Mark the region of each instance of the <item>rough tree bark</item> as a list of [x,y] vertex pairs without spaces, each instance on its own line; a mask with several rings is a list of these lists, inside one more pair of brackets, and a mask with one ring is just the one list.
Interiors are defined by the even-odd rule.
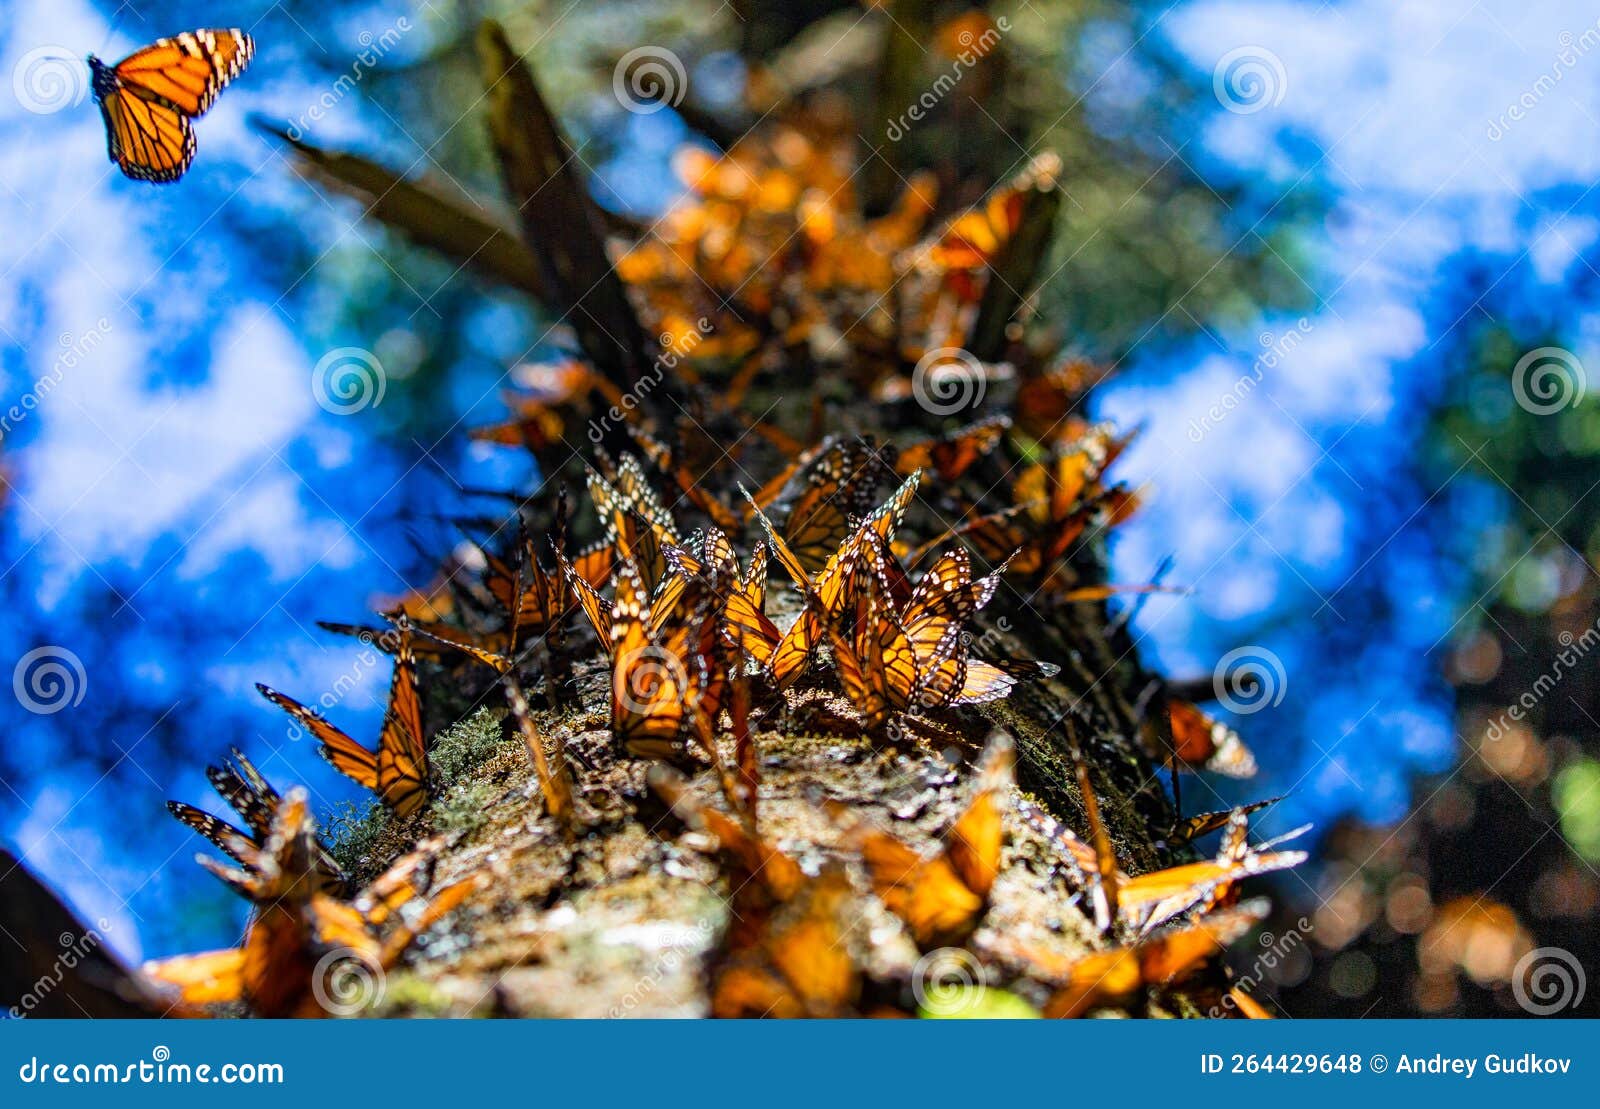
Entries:
[[[431,847],[437,884],[486,868],[493,880],[390,981],[380,1011],[582,1016],[704,1014],[720,940],[730,926],[729,889],[704,836],[690,833],[647,784],[648,762],[615,755],[607,720],[613,677],[604,657],[578,658],[560,683],[536,666],[525,671],[538,733],[574,766],[587,825],[577,838],[565,837],[543,811],[536,774],[490,676],[434,673],[424,688],[456,685],[457,696],[431,697],[432,716],[449,730],[442,746],[476,752],[431,814],[386,825],[352,863],[381,863],[441,825],[448,829]],[[1116,852],[1130,874],[1151,870],[1181,854],[1163,843],[1177,817],[1148,753],[1163,744],[1161,681],[1144,670],[1125,627],[1100,600],[1060,604],[1023,581],[1006,583],[972,630],[997,657],[1044,659],[1062,667],[1051,680],[1019,685],[1006,701],[952,712],[892,745],[806,723],[851,714],[830,673],[815,671],[783,709],[765,715],[754,738],[761,765],[759,833],[812,869],[845,856],[845,824],[825,803],[894,830],[914,850],[932,854],[972,793],[968,766],[992,736],[1008,736],[1017,749],[1018,789],[1077,828],[1085,827],[1072,752],[1079,749],[1090,768]],[[599,244],[587,234],[599,226],[570,155],[530,73],[496,27],[479,36],[490,91],[488,112],[509,195],[562,318],[580,321],[576,337],[587,355],[625,392],[660,352],[624,348],[644,332],[633,324],[610,332],[595,323],[616,318],[619,285],[609,270],[589,275]],[[1006,865],[971,949],[1000,968],[1020,940],[1074,959],[1100,942],[1062,883],[1057,849],[1013,813],[1007,820]],[[846,377],[807,365],[805,342],[792,345],[745,407],[807,417],[821,404],[823,430],[889,443],[946,427],[905,403],[866,404],[851,396]],[[1034,359],[1013,324],[1037,276],[1057,195],[1051,182],[1025,198],[1024,232],[999,259],[970,331],[983,359]],[[878,983],[908,983],[921,953],[874,898],[861,897],[858,960]],[[591,452],[582,420],[572,420],[573,444],[541,454],[554,471],[525,507],[530,521],[548,521],[550,495]],[[931,504],[989,504],[1015,460],[995,458],[953,486],[924,492]],[[1073,546],[1056,572],[1083,587],[1105,581],[1105,544],[1093,534]],[[642,420],[666,427],[692,403],[685,382],[670,378],[667,387],[639,401]],[[702,763],[687,785],[708,806],[720,805],[716,775]],[[798,614],[793,602],[773,596],[778,623]],[[1183,994],[1168,993],[1164,1010],[1184,1010]],[[608,423],[604,442],[631,447]],[[731,503],[733,478],[711,492]],[[758,531],[734,538],[742,556]],[[474,244],[462,242],[449,253],[471,258]],[[488,706],[462,723],[455,719],[473,705]],[[794,435],[804,435],[804,419],[788,420]],[[564,174],[576,187],[550,188]],[[991,410],[1005,410],[1002,386]],[[771,474],[742,475],[752,485]]]

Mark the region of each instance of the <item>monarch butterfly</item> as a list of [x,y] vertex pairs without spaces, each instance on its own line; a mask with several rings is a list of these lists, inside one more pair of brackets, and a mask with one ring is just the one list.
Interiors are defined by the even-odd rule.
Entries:
[[766,666],[767,676],[777,689],[786,689],[804,672],[814,650],[826,636],[828,621],[843,610],[849,597],[857,566],[872,536],[885,544],[891,542],[919,485],[920,471],[907,478],[889,499],[875,510],[831,556],[814,579],[768,518],[750,503],[764,529],[774,557],[807,596],[809,602],[800,616],[769,652]]
[[1014,749],[1009,739],[1000,739],[990,745],[981,761],[976,792],[964,811],[944,836],[943,850],[931,858],[922,856],[893,835],[880,830],[858,829],[853,836],[876,892],[888,908],[905,922],[917,944],[927,950],[961,943],[975,930],[988,904],[989,895],[1000,870],[1004,808],[1013,779]]
[[776,907],[800,894],[810,880],[796,860],[758,835],[752,794],[744,798],[741,811],[732,817],[703,804],[691,794],[683,775],[659,763],[650,769],[646,781],[688,827],[715,837],[718,858],[729,885],[733,912],[730,916],[728,945],[736,950],[759,942],[760,934]]
[[[1271,851],[1272,847],[1304,832],[1303,828],[1254,846],[1247,841],[1249,808],[1236,808],[1229,813],[1224,838],[1216,858],[1157,870],[1132,878],[1121,870],[1101,822],[1092,787],[1082,788],[1094,846],[1084,843],[1072,831],[1029,803],[1022,806],[1023,819],[1057,848],[1077,884],[1091,889],[1098,927],[1109,933],[1117,923],[1144,935],[1183,914],[1199,909],[1201,915],[1236,898],[1239,879],[1296,866],[1307,857],[1302,851]],[[1086,777],[1080,777],[1080,787],[1086,787]]]
[[613,483],[591,468],[585,471],[593,503],[604,527],[606,541],[618,558],[632,558],[645,588],[652,595],[667,570],[661,550],[662,543],[679,544],[676,526],[671,516],[647,481],[636,457],[622,454]]
[[193,162],[197,145],[190,121],[206,113],[226,85],[243,71],[254,53],[254,40],[240,29],[194,30],[158,40],[110,67],[91,54],[88,58],[94,93],[106,125],[109,157],[129,179],[166,184],[178,180]]
[[1077,961],[1065,974],[1066,982],[1043,1008],[1046,1018],[1076,1018],[1094,1009],[1113,1005],[1131,998],[1146,986],[1160,987],[1185,977],[1267,916],[1267,902],[1263,899],[1210,915],[1188,925],[1129,946],[1096,953]]
[[410,625],[402,618],[387,712],[377,751],[367,749],[308,707],[260,683],[257,691],[281,708],[321,742],[323,753],[336,769],[379,796],[385,805],[401,817],[409,816],[425,802],[429,793],[427,752],[424,744]]
[[1173,743],[1170,758],[1178,769],[1192,770],[1203,769],[1233,778],[1249,778],[1255,775],[1257,766],[1254,756],[1234,729],[1212,718],[1190,702],[1169,698],[1168,713]]
[[1224,810],[1205,812],[1179,820],[1166,839],[1169,844],[1185,844],[1227,825],[1234,812],[1241,811],[1248,815],[1281,801],[1284,797],[1278,796],[1251,803],[1236,810]]
[[957,480],[976,462],[997,447],[1011,427],[1011,420],[1003,415],[973,423],[942,436],[917,442],[901,448],[896,460],[896,471],[904,476],[918,469],[930,470],[946,483]]
[[[249,831],[244,831],[196,807],[177,801],[167,801],[168,811],[179,821],[201,835],[237,862],[244,863],[242,844],[262,845],[269,835],[281,797],[248,758],[234,747],[231,759],[225,759],[220,766],[207,766],[206,775],[214,789],[241,817]],[[347,881],[345,874],[326,846],[319,840],[316,845],[322,891],[334,894],[344,891]]]
[[[476,873],[436,892],[412,924],[403,922],[381,936],[374,931],[376,915],[320,892],[315,851],[316,831],[304,790],[295,788],[279,801],[268,837],[262,845],[245,845],[241,871],[216,865],[209,868],[264,909],[252,919],[242,947],[175,957],[143,966],[146,978],[175,988],[184,1004],[202,1006],[243,1000],[254,1015],[266,1017],[321,1017],[328,1002],[318,976],[326,969],[322,959],[335,951],[381,971],[392,967],[417,934],[433,924],[479,887],[480,875]],[[371,890],[394,890],[410,879],[394,871],[414,866],[415,860],[407,856],[372,883]]]
[[829,443],[807,474],[805,484],[791,506],[785,525],[784,538],[805,569],[813,574],[821,569],[855,528],[854,521],[870,512],[881,459],[877,450],[860,438]]
[[630,754],[643,757],[663,757],[673,752],[686,722],[688,702],[693,695],[683,649],[686,636],[678,630],[664,640],[652,633],[651,606],[635,563],[625,560],[617,570],[616,595],[612,606],[610,638],[613,652],[612,727],[615,737]]

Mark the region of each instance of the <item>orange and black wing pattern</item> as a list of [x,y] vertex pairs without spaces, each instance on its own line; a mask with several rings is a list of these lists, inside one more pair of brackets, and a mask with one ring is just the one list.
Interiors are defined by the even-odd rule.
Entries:
[[680,654],[651,634],[651,607],[638,569],[632,561],[623,561],[617,572],[616,592],[611,611],[611,632],[613,667],[611,719],[614,736],[626,751],[637,756],[664,757],[674,752],[687,720],[690,675]]
[[320,742],[323,754],[336,769],[379,796],[386,806],[402,817],[411,815],[427,800],[429,791],[427,755],[423,739],[420,704],[409,624],[403,622],[391,685],[388,709],[376,751],[366,748],[309,707],[264,685],[256,686],[262,695],[284,710]]
[[245,68],[254,53],[254,40],[240,29],[202,29],[163,39],[141,49],[110,68],[92,58],[94,89],[105,121],[110,159],[130,178],[157,183],[175,182],[189,167],[195,155],[195,140],[191,121],[207,111],[225,86]]
[[1004,438],[1011,425],[1009,417],[1000,416],[984,420],[956,430],[944,436],[920,441],[901,448],[896,458],[895,469],[903,476],[920,469],[932,472],[945,482],[955,481],[965,474],[977,461],[994,450]]
[[1015,750],[1007,739],[993,742],[983,757],[975,795],[961,815],[945,834],[941,852],[925,858],[890,833],[861,828],[854,838],[875,890],[887,907],[905,923],[918,945],[927,950],[961,943],[978,927],[1000,869],[1004,814],[1012,781]]
[[1172,739],[1171,759],[1179,769],[1192,770],[1202,769],[1234,778],[1247,778],[1255,776],[1257,766],[1254,756],[1235,730],[1208,715],[1191,703],[1174,698],[1168,700],[1168,713]]

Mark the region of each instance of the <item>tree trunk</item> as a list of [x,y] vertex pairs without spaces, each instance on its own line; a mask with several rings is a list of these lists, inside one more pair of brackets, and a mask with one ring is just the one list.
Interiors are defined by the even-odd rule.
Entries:
[[[470,650],[416,636],[431,778],[428,803],[403,818],[381,808],[333,833],[359,919],[353,926],[321,883],[280,880],[317,853],[296,850],[284,800],[274,837],[256,827],[256,846],[219,839],[245,866],[230,879],[277,922],[285,900],[304,907],[302,949],[279,954],[277,978],[325,965],[333,922],[387,933],[357,952],[376,972],[355,985],[255,983],[230,958],[151,969],[201,1008],[232,997],[258,1013],[269,987],[281,1012],[551,1016],[1082,1012],[1102,1008],[1193,1016],[1217,999],[1221,977],[1191,958],[1183,984],[1123,965],[1083,963],[1090,952],[1144,952],[1150,929],[1118,928],[1115,873],[1144,874],[1185,858],[1175,809],[1150,754],[1172,749],[1164,684],[1142,668],[1132,638],[1107,607],[1106,532],[1132,509],[1133,495],[1101,477],[1121,443],[1076,416],[1093,374],[1041,358],[1023,325],[1056,211],[1055,160],[1045,155],[973,212],[924,228],[932,204],[918,175],[889,214],[870,223],[844,205],[851,179],[832,180],[844,128],[827,107],[786,108],[703,173],[713,197],[683,225],[669,216],[611,267],[599,217],[532,75],[496,26],[482,32],[490,129],[528,255],[510,248],[502,225],[432,195],[380,204],[407,183],[358,157],[293,145],[316,179],[372,200],[369,213],[509,287],[538,288],[573,330],[590,369],[488,437],[534,449],[546,479],[484,549],[507,564],[598,528],[587,506],[568,517],[563,487],[583,484],[582,463],[608,468],[619,489],[631,479],[621,450],[643,451],[675,537],[710,562],[688,531],[722,517],[741,570],[767,534],[740,501],[822,433],[868,472],[837,495],[878,504],[914,462],[924,474],[903,526],[870,574],[865,539],[848,607],[826,617],[800,680],[785,683],[713,643],[678,657],[713,674],[668,707],[684,709],[684,739],[645,756],[613,734],[622,670],[576,617],[529,642],[484,624],[492,582],[455,579],[442,634]],[[973,575],[1001,572],[991,600],[931,649],[969,683],[983,659],[999,697],[955,708],[913,699],[880,719],[841,677],[853,635],[896,601],[890,581],[922,542],[957,548],[966,538],[980,552]],[[788,590],[776,548],[765,614],[783,631],[820,611],[824,577]],[[700,237],[687,281],[661,243],[748,201],[733,238]],[[1220,944],[1242,931],[1206,916],[1228,902],[1217,882],[1169,926],[1210,928]],[[834,456],[824,452],[766,507],[781,518]],[[854,639],[864,674],[892,671],[884,635]],[[966,533],[998,511],[997,533],[1023,549],[1015,562]],[[610,530],[617,546],[638,556],[652,525],[620,516]],[[437,896],[438,920],[389,906]],[[396,915],[421,934],[407,953],[393,937]],[[1077,856],[1043,813],[1081,831]],[[512,595],[552,567],[520,564]],[[936,667],[918,673],[917,698],[930,690]]]

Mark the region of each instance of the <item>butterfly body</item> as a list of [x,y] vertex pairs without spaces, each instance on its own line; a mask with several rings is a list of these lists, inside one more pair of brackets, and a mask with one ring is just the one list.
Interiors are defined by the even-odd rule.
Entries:
[[167,184],[179,179],[193,162],[197,145],[191,123],[210,108],[224,87],[246,67],[254,52],[254,40],[240,29],[202,29],[160,39],[110,66],[91,54],[88,58],[92,90],[106,125],[109,158],[130,179]]

